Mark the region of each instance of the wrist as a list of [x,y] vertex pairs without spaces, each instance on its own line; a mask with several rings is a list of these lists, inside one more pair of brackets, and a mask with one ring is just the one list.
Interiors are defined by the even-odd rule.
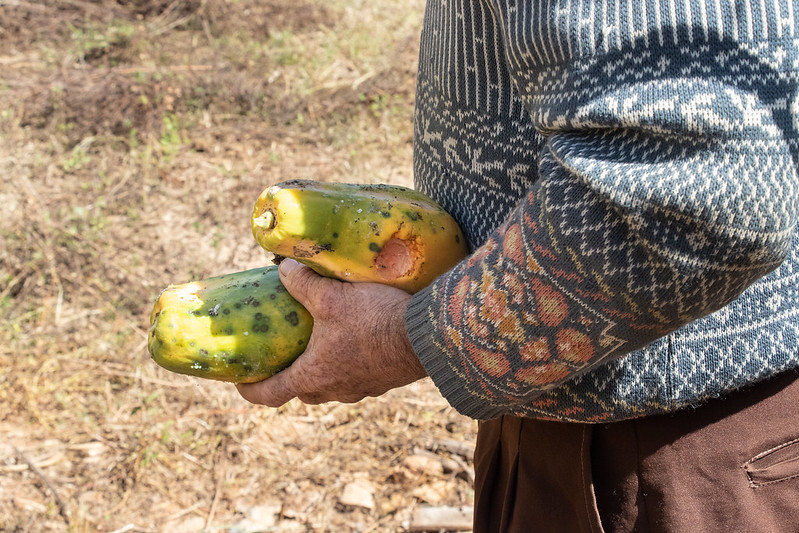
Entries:
[[397,301],[392,307],[389,318],[389,330],[388,335],[382,336],[390,344],[384,347],[383,352],[390,357],[398,359],[398,363],[402,366],[406,374],[414,381],[426,377],[427,373],[415,351],[409,337],[405,322],[405,315],[411,298],[408,296]]

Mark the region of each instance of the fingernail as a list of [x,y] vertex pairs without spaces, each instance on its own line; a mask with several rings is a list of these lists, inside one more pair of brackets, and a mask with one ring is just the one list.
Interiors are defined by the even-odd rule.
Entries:
[[288,258],[281,260],[279,267],[279,271],[283,276],[288,275],[297,268],[299,267],[299,263],[295,260]]

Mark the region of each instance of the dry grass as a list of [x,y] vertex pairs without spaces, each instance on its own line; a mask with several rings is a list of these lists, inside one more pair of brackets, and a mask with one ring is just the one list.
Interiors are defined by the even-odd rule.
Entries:
[[[410,184],[413,83],[422,0],[286,2],[255,0],[8,0],[0,3],[0,271],[0,521],[0,531],[142,532],[159,531],[400,531],[416,505],[471,503],[470,456],[445,445],[450,440],[471,444],[476,426],[453,412],[427,381],[352,405],[306,406],[293,402],[277,410],[247,405],[230,385],[169,374],[150,362],[145,346],[148,312],[157,293],[166,285],[257,266],[267,261],[249,233],[249,214],[257,194],[268,185],[291,177]],[[352,485],[371,497],[354,506],[341,502]]]

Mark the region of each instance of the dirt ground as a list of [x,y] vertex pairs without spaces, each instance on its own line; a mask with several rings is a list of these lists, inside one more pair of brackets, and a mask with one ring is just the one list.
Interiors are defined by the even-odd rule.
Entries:
[[413,516],[422,507],[471,506],[475,425],[452,410],[427,380],[360,403],[306,406],[294,401],[279,409],[256,407],[242,400],[231,385],[169,373],[151,362],[146,347],[148,316],[156,295],[167,285],[260,266],[270,261],[250,234],[249,216],[258,193],[275,182],[297,177],[336,181],[411,184],[412,111],[418,35],[424,0],[294,0],[2,0],[0,8],[0,410],[0,532],[106,532],[405,531],[414,527]]

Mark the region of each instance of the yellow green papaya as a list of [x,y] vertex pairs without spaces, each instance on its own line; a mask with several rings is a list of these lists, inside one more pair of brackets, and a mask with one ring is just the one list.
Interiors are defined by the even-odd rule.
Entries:
[[148,348],[154,362],[171,371],[209,379],[232,382],[253,382],[265,379],[291,364],[305,349],[311,334],[313,320],[309,312],[287,292],[278,278],[277,266],[271,266],[213,277],[199,281],[170,286],[163,290],[154,305],[150,318]]
[[335,183],[296,179],[283,182],[265,189],[255,203],[251,222],[254,237],[263,248],[277,256],[290,257],[307,265],[322,275],[353,282],[370,281],[394,286],[412,293],[423,288],[466,256],[468,250],[466,241],[456,221],[441,207],[423,193],[401,186]]

